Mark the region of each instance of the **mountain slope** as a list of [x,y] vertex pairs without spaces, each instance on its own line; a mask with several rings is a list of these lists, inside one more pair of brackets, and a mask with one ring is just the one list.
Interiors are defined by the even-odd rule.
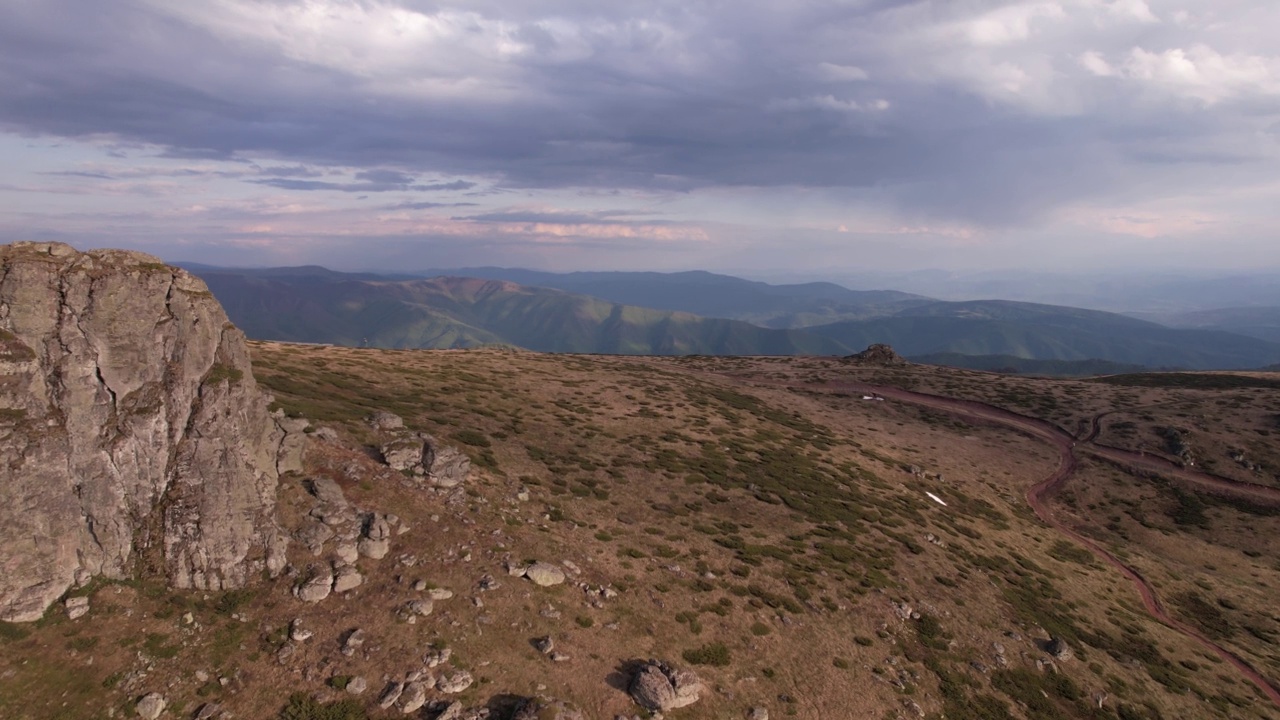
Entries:
[[1249,307],[1227,308],[1181,313],[1133,313],[1131,316],[1177,328],[1222,330],[1274,342],[1280,342],[1280,306],[1272,307]]
[[942,302],[910,308],[894,316],[864,321],[842,322],[806,329],[854,348],[878,342],[892,344],[899,353],[910,356],[949,353],[972,355],[1011,355],[1027,358],[1062,360],[1094,359],[1156,367],[1217,368],[1254,368],[1280,360],[1280,344],[1220,331],[1174,329],[1111,313],[1005,301],[976,301],[954,303]]
[[434,271],[425,271],[423,275],[452,275],[510,281],[525,285],[550,288],[597,297],[621,304],[692,313],[706,317],[738,319],[773,328],[796,328],[848,319],[863,319],[885,315],[916,304],[931,302],[929,298],[891,290],[856,291],[831,283],[818,282],[799,284],[775,285],[702,271],[670,273],[644,272],[577,272],[564,274],[518,269],[484,267]]
[[629,354],[730,354],[734,355],[841,354],[848,350],[836,341],[797,331],[762,328],[738,321],[702,318],[688,314],[634,307],[551,289],[525,287],[508,282],[461,278],[402,281],[353,280],[327,275],[272,274],[268,271],[205,271],[203,277],[235,323],[253,338],[396,348],[457,348],[493,344],[510,344],[538,351]]

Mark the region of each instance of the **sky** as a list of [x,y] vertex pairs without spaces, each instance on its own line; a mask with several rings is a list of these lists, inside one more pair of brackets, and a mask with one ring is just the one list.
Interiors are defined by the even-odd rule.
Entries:
[[0,240],[59,240],[83,247],[136,247],[170,260],[246,266],[320,264],[339,269],[403,270],[491,265],[548,269],[718,270],[750,275],[836,275],[873,270],[1229,270],[1280,269],[1280,4],[1270,0],[690,0],[480,0],[458,3],[406,0],[0,0]]

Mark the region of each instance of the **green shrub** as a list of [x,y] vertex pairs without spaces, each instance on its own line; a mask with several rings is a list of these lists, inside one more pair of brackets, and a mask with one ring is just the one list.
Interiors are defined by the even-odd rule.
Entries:
[[280,720],[367,720],[367,714],[360,703],[352,699],[345,699],[329,703],[322,703],[302,692],[292,694],[287,703],[282,709],[278,716]]
[[491,447],[491,441],[483,434],[474,430],[464,429],[453,434],[452,437],[459,442],[470,446],[486,448]]
[[730,651],[724,643],[716,642],[703,645],[695,649],[686,650],[682,653],[682,657],[691,664],[698,665],[707,665],[721,667],[730,665]]

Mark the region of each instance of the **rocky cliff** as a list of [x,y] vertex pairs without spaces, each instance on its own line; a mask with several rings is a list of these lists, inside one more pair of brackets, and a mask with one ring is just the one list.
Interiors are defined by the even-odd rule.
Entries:
[[0,247],[0,620],[32,621],[69,588],[95,577],[122,578],[144,562],[149,570],[161,570],[175,588],[237,588],[264,570],[275,573],[283,566],[286,541],[275,520],[276,462],[283,435],[253,377],[244,339],[200,280],[145,254],[110,250],[80,252],[63,244],[21,243]]

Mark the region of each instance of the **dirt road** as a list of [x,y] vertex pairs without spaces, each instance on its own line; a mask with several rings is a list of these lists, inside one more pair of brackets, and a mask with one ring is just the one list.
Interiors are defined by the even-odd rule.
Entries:
[[[1134,568],[1126,564],[1097,542],[1080,534],[1063,522],[1056,519],[1045,501],[1066,483],[1077,468],[1076,452],[1083,450],[1118,464],[1167,476],[1213,494],[1280,508],[1280,489],[1242,483],[1180,467],[1163,459],[1092,443],[1097,434],[1096,430],[1081,441],[1051,423],[979,402],[904,390],[898,388],[851,383],[833,383],[823,387],[851,393],[878,395],[889,400],[908,403],[947,413],[957,418],[1001,425],[1050,444],[1058,451],[1059,465],[1052,474],[1026,490],[1026,500],[1038,517],[1046,524],[1088,549],[1131,581],[1138,591],[1148,613],[1160,622],[1198,643],[1227,662],[1252,683],[1276,705],[1280,708],[1280,687],[1265,677],[1246,661],[1207,637],[1197,629],[1169,615],[1151,584]],[[1100,423],[1096,417],[1091,425],[1096,429]]]

